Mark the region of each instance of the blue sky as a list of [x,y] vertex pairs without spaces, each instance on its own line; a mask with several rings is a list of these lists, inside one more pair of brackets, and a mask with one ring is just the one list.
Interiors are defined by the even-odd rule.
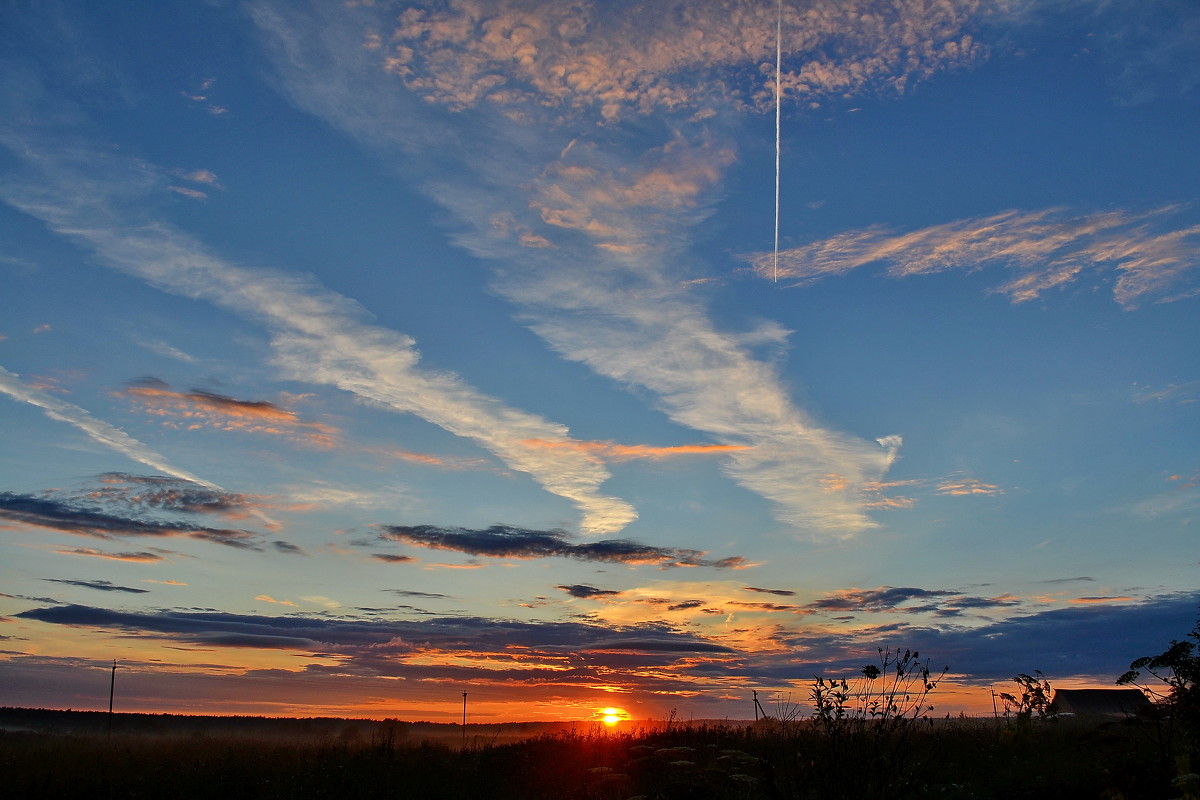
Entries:
[[748,717],[750,689],[802,700],[812,676],[857,669],[883,647],[915,647],[951,669],[938,708],[981,710],[1010,675],[1040,669],[1058,684],[1107,685],[1132,661],[1185,634],[1197,616],[1198,353],[1200,9],[1171,2],[783,2],[781,22],[779,259],[775,260],[775,3],[283,2],[143,4],[9,3],[3,6],[0,179],[0,662],[15,705],[101,707],[113,658],[130,678],[129,710],[456,718],[467,690],[481,719],[585,718],[610,705],[636,716]]

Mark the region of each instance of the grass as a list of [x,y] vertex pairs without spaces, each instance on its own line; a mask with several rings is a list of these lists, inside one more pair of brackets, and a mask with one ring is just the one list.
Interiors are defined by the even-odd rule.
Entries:
[[1064,722],[1006,727],[989,720],[925,720],[881,738],[861,728],[836,736],[806,721],[783,724],[683,726],[627,734],[585,729],[545,733],[511,741],[474,736],[464,748],[450,736],[435,741],[414,734],[420,727],[398,722],[358,723],[347,736],[349,721],[260,720],[224,727],[161,723],[158,727],[119,725],[108,735],[93,717],[80,729],[0,731],[0,796],[14,800],[26,798],[223,798],[420,798],[424,800],[479,798],[614,800],[700,800],[928,798],[962,799],[1091,798],[1098,800],[1151,800],[1178,796],[1151,740],[1133,721]]

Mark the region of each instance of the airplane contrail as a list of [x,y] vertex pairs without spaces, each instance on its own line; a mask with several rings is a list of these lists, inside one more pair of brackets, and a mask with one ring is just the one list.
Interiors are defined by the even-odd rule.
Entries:
[[778,282],[779,231],[780,219],[780,199],[781,123],[781,39],[782,17],[782,0],[777,0],[777,30],[776,53],[775,96],[775,202],[773,280]]

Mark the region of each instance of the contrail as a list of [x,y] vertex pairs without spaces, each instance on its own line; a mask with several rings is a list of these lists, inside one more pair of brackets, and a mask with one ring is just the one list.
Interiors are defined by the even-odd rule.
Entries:
[[775,129],[775,209],[774,242],[773,281],[778,282],[779,231],[780,213],[780,177],[781,131],[781,39],[782,17],[782,0],[778,0],[777,7],[776,71],[775,78]]

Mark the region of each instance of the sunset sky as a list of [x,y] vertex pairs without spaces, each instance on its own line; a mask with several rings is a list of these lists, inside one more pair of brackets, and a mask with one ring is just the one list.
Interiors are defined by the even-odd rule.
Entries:
[[883,648],[914,648],[949,676],[932,698],[937,714],[991,711],[991,689],[1039,669],[1056,685],[1109,686],[1131,661],[1186,635],[1200,612],[1200,4],[1164,0],[788,0],[781,6],[779,259],[775,260],[776,2],[588,0],[13,2],[0,9],[0,705],[106,709],[112,660],[117,660],[117,710],[458,720],[468,691],[472,721],[594,718],[606,706],[638,718],[751,718],[751,691],[775,704],[804,701],[813,676],[857,671]]

